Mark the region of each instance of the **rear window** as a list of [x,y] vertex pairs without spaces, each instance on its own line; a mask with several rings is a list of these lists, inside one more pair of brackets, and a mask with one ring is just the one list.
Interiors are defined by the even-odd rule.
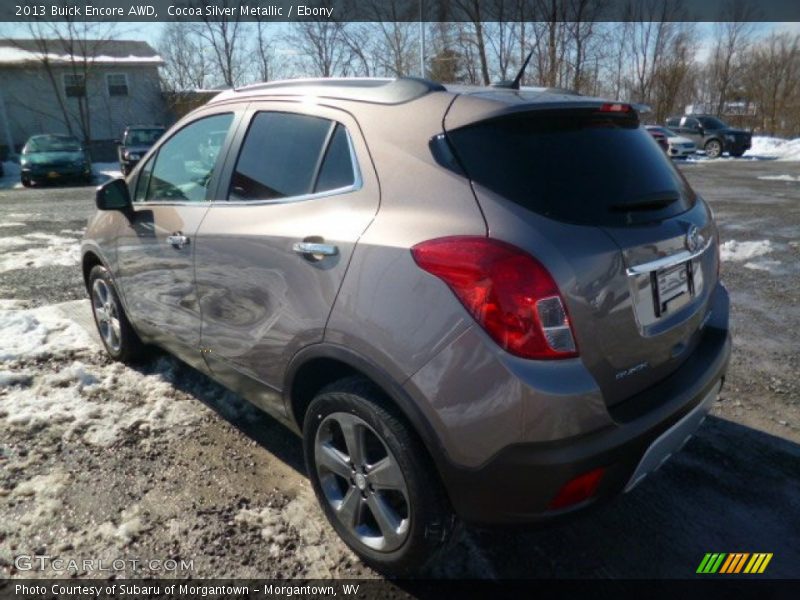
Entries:
[[555,219],[574,223],[611,226],[649,222],[671,217],[692,208],[695,198],[692,190],[646,130],[640,127],[635,117],[600,114],[593,109],[567,112],[542,111],[493,119],[452,131],[448,135],[456,154],[472,180],[498,194],[539,214]]

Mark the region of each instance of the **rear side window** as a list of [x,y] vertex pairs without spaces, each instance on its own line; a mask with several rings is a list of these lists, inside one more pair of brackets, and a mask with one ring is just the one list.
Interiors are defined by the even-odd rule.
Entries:
[[600,113],[593,110],[566,112],[544,111],[493,119],[452,131],[448,136],[469,177],[478,184],[534,212],[555,219],[573,223],[612,226],[647,222],[666,218],[688,210],[694,204],[694,193],[647,131],[638,126],[638,119]]
[[304,195],[353,185],[354,171],[346,129],[341,125],[327,119],[297,114],[273,112],[261,112],[254,117],[246,136],[232,177],[229,198],[235,200],[270,200]]
[[355,182],[355,176],[347,131],[341,124],[337,124],[324,158],[314,190],[316,192],[322,192],[352,186]]

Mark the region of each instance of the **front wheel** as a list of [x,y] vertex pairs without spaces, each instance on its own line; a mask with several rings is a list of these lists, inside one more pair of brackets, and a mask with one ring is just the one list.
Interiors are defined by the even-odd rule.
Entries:
[[386,574],[406,575],[420,571],[432,561],[452,530],[453,518],[440,482],[423,447],[396,409],[385,398],[378,388],[364,378],[352,377],[327,387],[315,397],[307,411],[304,424],[304,447],[307,470],[317,497],[328,520],[345,543],[369,565]]
[[121,303],[112,277],[106,268],[98,265],[91,270],[89,280],[89,288],[92,310],[99,335],[108,354],[117,361],[130,362],[134,361],[142,356],[144,347],[140,339],[128,320]]
[[723,151],[722,145],[720,141],[716,140],[710,140],[705,144],[704,148],[706,155],[710,158],[717,158],[721,156]]

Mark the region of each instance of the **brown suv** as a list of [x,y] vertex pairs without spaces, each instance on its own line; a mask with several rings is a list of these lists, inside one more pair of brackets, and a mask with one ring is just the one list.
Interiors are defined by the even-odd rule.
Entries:
[[98,211],[83,242],[83,271],[100,333],[111,357],[128,361],[141,354],[143,343],[157,344],[236,391],[302,435],[309,476],[327,518],[344,540],[367,562],[387,572],[408,572],[425,564],[448,537],[456,516],[472,522],[532,522],[572,513],[631,488],[681,446],[704,417],[722,383],[729,358],[728,297],[718,278],[718,234],[710,211],[643,128],[631,105],[545,91],[452,87],[418,79],[275,82],[223,93],[176,124],[145,156],[126,181],[116,179],[97,190]]

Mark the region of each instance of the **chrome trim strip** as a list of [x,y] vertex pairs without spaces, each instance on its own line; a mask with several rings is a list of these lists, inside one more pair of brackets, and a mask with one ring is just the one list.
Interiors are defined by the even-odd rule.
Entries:
[[627,268],[625,273],[629,276],[641,275],[679,264],[696,258],[703,254],[711,245],[714,237],[710,237],[702,248],[692,253],[686,250],[642,264]]

